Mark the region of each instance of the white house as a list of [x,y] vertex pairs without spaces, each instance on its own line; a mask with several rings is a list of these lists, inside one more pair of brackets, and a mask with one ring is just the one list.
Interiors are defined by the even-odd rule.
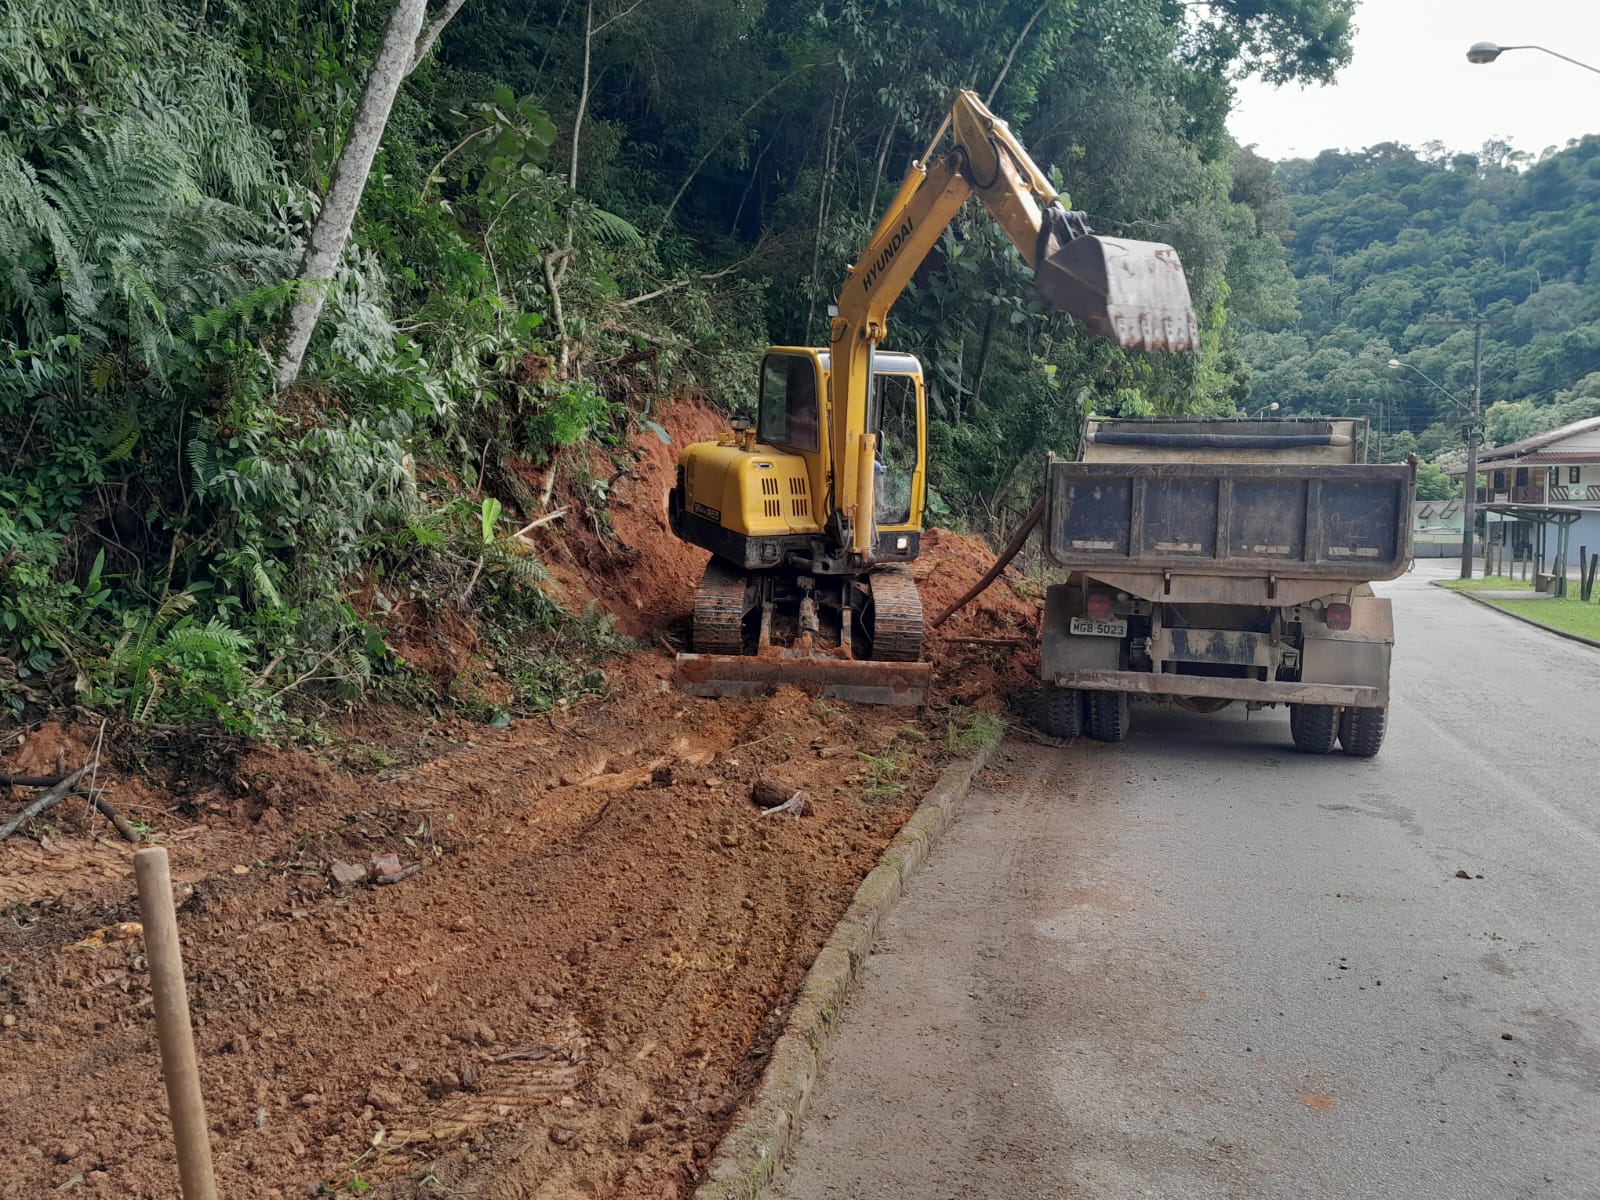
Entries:
[[1418,558],[1437,558],[1460,557],[1463,523],[1463,501],[1459,497],[1447,500],[1413,501],[1412,539],[1414,556]]
[[[1582,509],[1582,514],[1569,533],[1570,567],[1576,568],[1579,547],[1587,546],[1591,555],[1600,551],[1600,417],[1593,417],[1503,446],[1487,449],[1479,457],[1479,470],[1488,485],[1478,490],[1479,504],[1510,504]],[[1525,528],[1513,531],[1519,544],[1527,537]],[[1450,468],[1451,475],[1464,476],[1464,464]]]

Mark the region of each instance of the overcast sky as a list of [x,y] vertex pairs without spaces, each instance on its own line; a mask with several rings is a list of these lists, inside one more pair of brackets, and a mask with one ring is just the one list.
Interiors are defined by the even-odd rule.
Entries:
[[1238,105],[1228,124],[1236,139],[1268,158],[1309,157],[1326,148],[1355,149],[1390,140],[1418,147],[1430,140],[1442,141],[1451,150],[1473,150],[1497,136],[1532,154],[1587,133],[1600,133],[1600,75],[1531,49],[1508,52],[1489,65],[1469,65],[1464,54],[1474,41],[1542,45],[1600,68],[1600,0],[1363,0],[1357,10],[1353,60],[1330,87],[1274,89],[1252,80],[1240,86]]

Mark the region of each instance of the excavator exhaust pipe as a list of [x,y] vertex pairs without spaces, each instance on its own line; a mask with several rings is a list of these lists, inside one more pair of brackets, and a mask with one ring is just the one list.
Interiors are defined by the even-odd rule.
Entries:
[[1041,300],[1079,320],[1092,335],[1111,338],[1124,347],[1173,351],[1195,349],[1198,345],[1197,323],[1178,252],[1164,244],[1092,235],[1082,215],[1057,208],[1046,209],[1035,265],[1036,293]]

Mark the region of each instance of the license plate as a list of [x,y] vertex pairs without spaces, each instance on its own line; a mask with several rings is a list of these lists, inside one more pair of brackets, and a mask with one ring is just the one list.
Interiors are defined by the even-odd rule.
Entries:
[[1086,635],[1122,638],[1127,635],[1128,625],[1125,620],[1100,620],[1075,617],[1070,619],[1070,633],[1077,635]]

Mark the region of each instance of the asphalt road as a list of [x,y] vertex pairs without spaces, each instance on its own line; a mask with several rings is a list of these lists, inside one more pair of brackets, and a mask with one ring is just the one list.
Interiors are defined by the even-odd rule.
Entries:
[[1394,585],[1398,632],[1389,741],[1374,761],[1294,755],[1282,711],[1201,716],[1136,707],[1131,739],[1121,746],[1009,743],[895,913],[833,1044],[793,1166],[775,1193],[784,1200],[1126,1197],[1420,1200],[1596,1200],[1600,1189],[1600,655],[1425,585],[1442,571],[1422,566]]

